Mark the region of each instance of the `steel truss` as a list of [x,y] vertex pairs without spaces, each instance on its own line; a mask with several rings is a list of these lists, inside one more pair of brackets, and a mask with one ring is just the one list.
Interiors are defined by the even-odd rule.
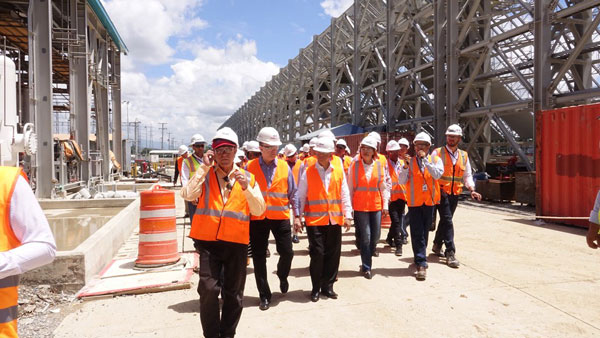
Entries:
[[600,96],[600,0],[387,0],[357,0],[342,16],[331,20],[331,25],[305,48],[235,112],[223,125],[231,127],[238,132],[241,140],[253,139],[261,127],[274,126],[285,141],[292,142],[299,136],[322,128],[351,123],[369,129],[388,131],[424,130],[432,135],[437,144],[443,144],[443,134],[447,125],[459,122],[465,131],[466,146],[476,166],[482,169],[492,153],[504,151],[517,154],[529,169],[535,168],[532,159],[534,143],[534,111],[597,101]]

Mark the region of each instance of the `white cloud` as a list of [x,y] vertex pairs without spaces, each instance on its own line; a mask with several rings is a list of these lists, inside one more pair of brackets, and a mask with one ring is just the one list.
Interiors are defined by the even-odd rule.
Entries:
[[354,0],[323,0],[320,4],[326,14],[332,17],[338,17],[343,13],[353,4]]
[[169,62],[175,51],[168,43],[169,38],[176,36],[185,36],[196,30],[207,26],[206,22],[194,16],[195,10],[201,6],[201,0],[103,0],[103,4],[129,49],[130,57],[136,62],[127,62],[123,64],[124,69],[132,69],[136,64],[143,63],[153,65],[163,64]]
[[210,46],[199,46],[194,50],[195,58],[191,60],[179,60],[170,66],[174,75],[157,79],[149,79],[141,72],[123,72],[123,97],[131,102],[129,109],[129,117],[132,122],[136,117],[146,125],[153,124],[156,139],[158,122],[168,122],[167,128],[175,133],[177,142],[181,139],[187,140],[195,133],[200,133],[207,139],[212,138],[218,126],[222,123],[271,77],[279,71],[279,66],[271,62],[263,62],[256,57],[256,43],[252,41],[238,39],[229,41],[223,49]]

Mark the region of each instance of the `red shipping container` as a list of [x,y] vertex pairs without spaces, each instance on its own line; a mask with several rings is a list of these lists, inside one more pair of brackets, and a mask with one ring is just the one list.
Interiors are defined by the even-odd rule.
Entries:
[[[570,107],[538,112],[536,116],[536,177],[537,183],[536,206],[536,212],[538,216],[578,217],[588,217],[593,206],[597,192],[600,188],[600,104]],[[588,221],[582,220],[557,219],[558,222],[587,227]]]

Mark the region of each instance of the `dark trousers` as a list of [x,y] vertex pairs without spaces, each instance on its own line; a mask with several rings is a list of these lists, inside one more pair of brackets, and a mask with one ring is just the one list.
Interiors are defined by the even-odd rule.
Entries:
[[406,229],[404,223],[404,216],[406,201],[399,199],[389,203],[389,214],[391,221],[391,225],[387,237],[388,241],[393,241],[397,248],[398,247],[402,246],[402,240],[407,237]]
[[379,241],[381,230],[381,211],[370,212],[354,211],[354,217],[355,225],[359,232],[360,246],[362,268],[364,272],[372,269],[372,257],[373,253],[376,249],[377,242]]
[[[193,241],[200,258],[198,292],[200,296],[200,316],[204,337],[233,337],[240,319],[243,307],[243,291],[245,286],[247,246],[243,244],[219,241]],[[223,298],[222,315],[219,311],[219,293]],[[223,273],[223,284],[218,280]]]
[[309,243],[310,265],[309,269],[310,271],[312,286],[312,292],[333,290],[333,286],[338,272],[340,262],[341,248],[341,226],[329,224],[325,226],[307,226],[306,229]]
[[192,223],[194,215],[195,215],[196,207],[197,209],[197,204],[192,204],[192,202],[186,201],[188,211],[190,220],[190,224]]
[[294,255],[291,237],[291,227],[289,219],[281,220],[275,220],[265,219],[250,222],[250,240],[252,244],[252,256],[254,268],[254,273],[260,298],[270,300],[272,295],[268,282],[266,263],[266,253],[268,245],[269,233],[272,232],[276,242],[276,249],[279,255],[279,260],[277,266],[277,275],[281,281],[286,280],[289,275],[292,260]]
[[434,206],[428,206],[424,205],[419,207],[409,207],[411,241],[414,257],[415,265],[420,266],[427,267],[426,250],[428,239],[428,235],[432,221],[434,209]]
[[457,207],[458,201],[458,195],[449,195],[442,191],[440,203],[436,208],[440,218],[433,243],[438,245],[445,244],[445,253],[447,254],[456,252],[454,241],[453,216]]

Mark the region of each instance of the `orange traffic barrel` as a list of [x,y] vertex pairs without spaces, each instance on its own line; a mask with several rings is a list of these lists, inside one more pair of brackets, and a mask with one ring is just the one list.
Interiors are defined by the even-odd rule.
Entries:
[[174,192],[155,185],[151,189],[141,192],[139,231],[139,236],[138,257],[135,262],[135,266],[144,268],[153,267],[158,267],[176,263],[180,258],[178,251],[177,241],[176,222],[175,196]]

